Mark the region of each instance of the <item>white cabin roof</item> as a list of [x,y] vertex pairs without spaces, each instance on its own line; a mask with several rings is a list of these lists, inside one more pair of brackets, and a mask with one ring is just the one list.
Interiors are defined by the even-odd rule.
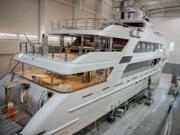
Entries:
[[90,35],[99,36],[110,37],[121,38],[125,38],[125,39],[129,38],[129,36],[130,28],[125,27],[118,25],[111,25],[107,27],[102,30],[90,30],[74,29],[64,29],[54,30],[48,33],[50,35],[72,35],[76,36],[85,35]]

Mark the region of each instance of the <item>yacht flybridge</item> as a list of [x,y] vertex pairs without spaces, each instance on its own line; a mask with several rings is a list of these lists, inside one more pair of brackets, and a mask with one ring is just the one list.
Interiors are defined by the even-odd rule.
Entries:
[[[56,45],[45,43],[20,42],[20,53],[14,56],[11,66],[11,70],[9,74],[0,81],[0,135],[4,134],[8,135],[18,133],[23,135],[58,134],[69,135],[75,133],[109,112],[114,108],[118,106],[147,88],[148,84],[148,77],[150,76],[153,84],[157,81],[163,66],[167,58],[167,55],[165,46],[167,43],[161,35],[153,32],[151,23],[142,20],[132,21],[124,20],[121,26],[115,23],[105,23],[99,20],[91,19],[83,26],[75,21],[68,22],[59,24],[50,32],[48,36],[56,36],[60,37],[60,43]],[[100,26],[98,22],[102,22]]]

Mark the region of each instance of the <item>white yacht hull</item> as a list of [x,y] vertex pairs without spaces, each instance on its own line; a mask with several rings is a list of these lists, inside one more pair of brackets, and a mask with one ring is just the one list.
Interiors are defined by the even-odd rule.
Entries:
[[[25,135],[39,135],[43,134],[50,135],[70,135],[75,133],[84,128],[109,112],[114,108],[122,104],[148,87],[148,77],[151,76],[152,83],[156,83],[163,66],[167,59],[165,48],[160,48],[162,44],[166,45],[164,39],[157,35],[150,29],[151,25],[143,31],[138,31],[139,35],[134,37],[131,32],[132,32],[129,28],[125,28],[121,26],[112,25],[101,31],[95,31],[95,36],[99,35],[103,37],[109,37],[107,40],[109,44],[109,51],[101,52],[98,51],[86,53],[71,61],[68,61],[60,59],[54,59],[54,53],[52,53],[52,59],[48,56],[36,55],[33,47],[33,54],[27,54],[27,43],[26,46],[26,53],[21,53],[15,56],[14,60],[22,64],[22,72],[24,69],[23,64],[27,64],[33,66],[46,70],[46,75],[50,76],[51,73],[61,75],[70,75],[102,70],[109,68],[110,74],[105,80],[100,83],[98,83],[101,78],[96,79],[96,83],[90,82],[94,84],[87,87],[80,88],[73,91],[63,91],[59,86],[58,90],[52,88],[53,84],[53,78],[52,76],[50,85],[43,85],[36,80],[36,72],[28,78],[23,76],[25,79],[18,77],[13,80],[14,84],[16,79],[26,83],[30,86],[28,90],[33,93],[30,98],[30,99],[34,97],[39,96],[34,102],[32,99],[30,102],[33,107],[35,101],[40,107],[33,113],[31,120],[27,122],[27,123],[20,134]],[[120,38],[119,43],[122,39],[129,40],[122,51],[112,51],[113,39],[115,39]],[[42,105],[37,101],[43,100],[38,94],[45,91],[46,93],[53,92],[52,96]],[[75,34],[81,33],[83,35],[92,35],[92,31],[86,31],[72,30]],[[141,43],[141,51],[136,53],[134,51],[139,43]],[[10,76],[3,79],[0,83],[2,85],[10,80]],[[146,46],[144,46],[144,41],[147,41]],[[67,31],[62,31],[65,35]],[[157,40],[160,43],[156,43]],[[130,65],[134,63],[134,66]],[[125,71],[129,68],[129,70]]]
[[[71,125],[70,125],[58,132],[57,131],[57,135],[66,134],[70,135],[82,129],[88,125],[95,121],[99,118],[111,111],[112,107],[118,106],[139,93],[143,90],[147,88],[147,79],[146,79],[138,83],[134,83],[120,90],[119,88],[118,92],[115,92],[107,96],[100,100],[98,100],[90,104],[88,104],[82,108],[73,112],[70,112],[76,114],[76,118],[75,118],[71,120],[76,120],[78,121]],[[158,77],[157,73],[156,75],[153,76],[157,79]]]
[[[159,74],[159,70],[150,69],[150,70],[142,72],[144,74],[142,75],[139,74],[139,78],[121,86],[115,87],[110,88],[106,90],[102,90],[106,84],[106,83],[95,86],[89,90],[81,91],[69,94],[57,94],[52,97],[35,115],[21,133],[25,135],[28,134],[35,134],[45,130],[45,134],[69,135],[77,132],[90,124],[99,118],[111,111],[112,107],[116,107],[125,102],[143,90],[147,88],[148,83],[147,78],[150,75],[152,75],[152,83],[157,82]],[[87,95],[93,92],[93,95],[82,98],[83,96]],[[133,76],[128,79],[132,81]]]

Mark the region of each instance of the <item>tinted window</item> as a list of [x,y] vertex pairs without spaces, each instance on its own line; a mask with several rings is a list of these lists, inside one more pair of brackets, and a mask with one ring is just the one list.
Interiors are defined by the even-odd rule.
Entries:
[[122,58],[119,63],[125,63],[130,62],[130,61],[132,57],[133,56],[126,56],[122,57]]
[[137,53],[138,52],[152,52],[160,48],[160,44],[158,43],[153,43],[149,42],[139,41],[136,46],[133,52]]
[[146,70],[152,67],[153,66],[154,66],[160,62],[160,58],[156,58],[158,59],[154,59],[146,61],[145,61],[134,63],[132,63],[128,65],[127,66],[124,71],[123,76],[131,75],[136,73],[139,72]]
[[112,50],[115,51],[122,51],[123,47],[124,48],[128,41],[127,39],[115,38],[113,38],[112,46]]

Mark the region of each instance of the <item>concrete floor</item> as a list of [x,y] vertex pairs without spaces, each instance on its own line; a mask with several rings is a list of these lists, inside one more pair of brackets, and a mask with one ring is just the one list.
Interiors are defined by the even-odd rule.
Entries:
[[[166,74],[162,74],[160,78],[161,78],[160,82],[158,86],[154,92],[153,98],[154,102],[151,106],[147,106],[143,104],[138,104],[134,107],[133,108],[132,103],[129,109],[125,114],[125,115],[120,118],[117,117],[116,121],[113,123],[109,123],[105,121],[99,122],[100,123],[98,127],[93,129],[93,130],[86,132],[86,134],[84,135],[161,135],[162,131],[161,131],[165,124],[167,120],[166,119],[168,114],[167,112],[169,105],[169,104],[173,99],[173,97],[167,94],[168,91],[170,87],[170,83],[171,75]],[[176,104],[176,108],[173,109],[173,113],[172,132],[171,130],[172,135],[179,135],[180,133],[180,119],[177,119],[179,114],[180,114],[180,97],[177,97],[177,101],[175,102],[179,102],[179,106],[178,108]]]
[[172,123],[171,134],[169,135],[180,135],[180,94],[175,100],[175,104],[173,109],[172,112]]

